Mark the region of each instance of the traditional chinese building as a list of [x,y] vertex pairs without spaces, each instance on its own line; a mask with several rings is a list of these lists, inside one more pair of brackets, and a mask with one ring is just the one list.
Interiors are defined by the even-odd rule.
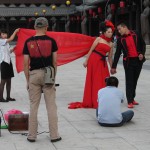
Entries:
[[58,31],[63,31],[81,33],[93,36],[99,35],[99,23],[106,19],[112,20],[115,24],[120,20],[126,20],[130,28],[133,29],[140,30],[140,15],[143,10],[142,5],[143,1],[129,0],[35,0],[0,0],[0,28],[6,28],[11,34],[17,27],[24,28],[33,28],[35,19],[40,16],[43,16],[47,18],[49,22],[49,30]]

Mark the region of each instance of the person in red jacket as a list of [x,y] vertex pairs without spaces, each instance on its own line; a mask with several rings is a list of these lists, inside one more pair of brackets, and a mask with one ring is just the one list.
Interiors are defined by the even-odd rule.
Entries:
[[117,64],[119,60],[121,53],[123,53],[123,63],[125,72],[126,82],[126,95],[128,103],[128,108],[133,108],[134,106],[140,104],[134,100],[134,99],[136,95],[136,89],[137,83],[142,67],[143,63],[145,60],[144,53],[145,55],[145,43],[143,39],[142,38],[141,34],[138,33],[130,30],[129,29],[126,24],[127,23],[121,22],[117,24],[117,29],[121,36],[117,39],[117,45],[115,54],[111,70],[111,74],[115,74],[116,72]]

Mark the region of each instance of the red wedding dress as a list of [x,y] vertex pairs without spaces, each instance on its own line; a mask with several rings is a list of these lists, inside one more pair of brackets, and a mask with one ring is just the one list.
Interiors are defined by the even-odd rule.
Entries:
[[[79,108],[97,108],[98,106],[97,97],[98,99],[98,90],[105,87],[106,86],[105,82],[105,78],[110,76],[109,73],[108,67],[107,63],[105,59],[102,59],[102,56],[94,52],[92,52],[92,53],[90,56],[88,61],[87,72],[85,85],[83,98],[83,102],[76,102],[70,103],[68,108],[72,109]],[[106,52],[107,53],[112,49],[108,45],[103,43],[99,43],[96,47],[95,50],[99,52],[103,55],[106,56]]]

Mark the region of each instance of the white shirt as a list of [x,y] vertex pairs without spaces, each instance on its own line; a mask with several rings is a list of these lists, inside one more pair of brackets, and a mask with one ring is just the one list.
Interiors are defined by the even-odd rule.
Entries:
[[10,55],[10,46],[8,42],[7,44],[7,39],[0,39],[0,63],[4,61],[5,62],[9,64],[10,64],[10,58],[11,60]]
[[120,106],[121,104],[124,100],[124,95],[122,91],[117,88],[113,86],[108,86],[98,91],[98,121],[101,123],[113,124],[120,123],[122,120],[121,106]]

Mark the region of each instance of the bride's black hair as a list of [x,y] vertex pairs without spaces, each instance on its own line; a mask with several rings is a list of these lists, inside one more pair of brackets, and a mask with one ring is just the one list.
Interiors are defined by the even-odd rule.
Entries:
[[100,33],[102,33],[102,34],[106,32],[109,28],[112,28],[110,26],[106,26],[106,22],[101,22],[100,25]]

